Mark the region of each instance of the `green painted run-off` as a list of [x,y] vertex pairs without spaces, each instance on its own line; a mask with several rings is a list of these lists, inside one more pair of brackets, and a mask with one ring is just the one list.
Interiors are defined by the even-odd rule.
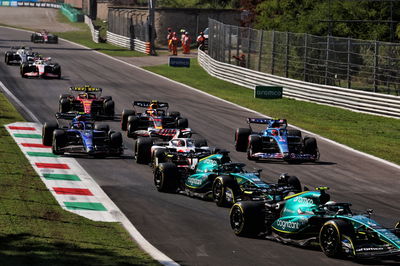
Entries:
[[85,202],[64,202],[64,203],[67,208],[67,209],[76,210],[83,210],[100,211],[107,211],[103,204],[99,203]]
[[27,155],[31,156],[40,157],[58,157],[58,156],[52,153],[46,152],[27,152]]
[[48,180],[59,180],[76,181],[81,181],[81,180],[77,175],[69,174],[43,174],[43,177]]
[[39,134],[14,134],[14,137],[19,138],[31,138],[36,139],[40,139],[43,137]]

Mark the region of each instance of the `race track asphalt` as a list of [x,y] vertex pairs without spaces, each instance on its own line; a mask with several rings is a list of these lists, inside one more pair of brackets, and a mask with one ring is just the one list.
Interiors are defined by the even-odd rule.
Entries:
[[[318,139],[322,162],[315,164],[257,163],[247,161],[245,154],[234,151],[233,140],[235,127],[246,127],[245,118],[254,116],[254,114],[161,78],[61,40],[59,45],[36,44],[31,45],[34,50],[51,57],[61,64],[63,78],[59,80],[27,79],[20,78],[18,66],[8,66],[0,61],[0,79],[42,122],[53,120],[58,107],[58,98],[61,93],[67,93],[67,87],[88,84],[103,88],[104,95],[111,95],[116,103],[116,110],[119,114],[123,108],[130,108],[132,100],[147,100],[156,99],[169,102],[172,110],[176,110],[189,119],[189,125],[198,135],[207,139],[209,144],[230,150],[232,160],[246,162],[250,168],[261,168],[266,181],[276,181],[279,174],[283,172],[298,176],[303,184],[312,188],[321,185],[329,186],[332,199],[341,202],[352,202],[355,209],[363,210],[370,208],[375,210],[374,218],[386,226],[393,226],[400,218],[399,196],[400,186],[400,170]],[[83,157],[77,159],[81,164],[145,237],[154,245],[177,262],[186,265],[351,265],[359,262],[327,258],[321,251],[295,247],[261,239],[237,238],[230,228],[227,208],[219,208],[213,203],[180,195],[160,193],[154,187],[151,169],[147,166],[136,164],[132,157],[132,139],[125,139],[126,155],[123,159],[96,159]],[[30,33],[0,27],[0,49],[3,54],[10,46],[29,41]],[[113,128],[119,131],[119,122],[110,122]],[[367,263],[372,264],[395,263],[385,261],[373,261]]]

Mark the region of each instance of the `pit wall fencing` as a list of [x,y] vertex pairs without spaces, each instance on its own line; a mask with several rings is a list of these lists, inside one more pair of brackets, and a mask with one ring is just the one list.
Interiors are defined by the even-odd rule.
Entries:
[[211,75],[220,79],[240,85],[254,90],[256,85],[270,85],[283,87],[283,96],[289,98],[308,101],[348,109],[354,111],[377,115],[385,116],[395,118],[400,118],[400,97],[398,96],[349,89],[340,87],[316,84],[277,76],[218,61],[212,58],[203,51],[198,50],[198,60],[200,65]]

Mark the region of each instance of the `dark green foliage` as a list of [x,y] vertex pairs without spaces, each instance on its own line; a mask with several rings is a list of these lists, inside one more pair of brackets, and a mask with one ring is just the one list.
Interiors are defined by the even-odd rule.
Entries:
[[[329,19],[336,20],[355,20],[386,21],[390,20],[390,10],[391,2],[387,1],[371,1],[361,0],[357,1],[337,0],[266,0],[258,4],[254,10],[257,14],[256,27],[262,29],[307,33],[317,35],[325,35],[329,34],[329,22],[324,22]],[[367,22],[336,22],[332,24],[331,35],[341,37],[350,37],[354,38],[384,41],[390,41],[390,23]],[[400,2],[393,2],[393,20],[400,20]],[[394,27],[393,34],[396,30]]]

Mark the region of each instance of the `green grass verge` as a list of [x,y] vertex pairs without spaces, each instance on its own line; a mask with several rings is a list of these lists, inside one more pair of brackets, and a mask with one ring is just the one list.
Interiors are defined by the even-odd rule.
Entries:
[[148,55],[138,52],[116,46],[106,43],[96,43],[92,41],[92,39],[89,27],[85,23],[77,22],[72,22],[67,19],[59,10],[56,18],[60,23],[64,23],[69,24],[79,29],[79,30],[75,31],[59,32],[53,32],[60,37],[74,42],[88,47],[111,56],[134,57],[146,56]]
[[[400,120],[353,112],[338,108],[284,98],[275,100],[255,99],[253,90],[249,89],[212,77],[198,65],[197,59],[191,59],[191,68],[174,68],[167,65],[144,67],[146,69],[206,92],[226,100],[257,111],[266,115],[273,117],[287,118],[289,123],[300,127],[353,148],[399,164],[400,164],[400,150],[398,146],[400,142]],[[246,122],[244,121],[236,127],[246,127]],[[322,152],[321,161],[325,157]]]
[[136,246],[128,234],[119,223],[95,222],[63,210],[56,201],[40,179],[4,127],[4,125],[17,121],[23,121],[23,119],[0,92],[0,214],[0,265],[131,265],[159,265]]

